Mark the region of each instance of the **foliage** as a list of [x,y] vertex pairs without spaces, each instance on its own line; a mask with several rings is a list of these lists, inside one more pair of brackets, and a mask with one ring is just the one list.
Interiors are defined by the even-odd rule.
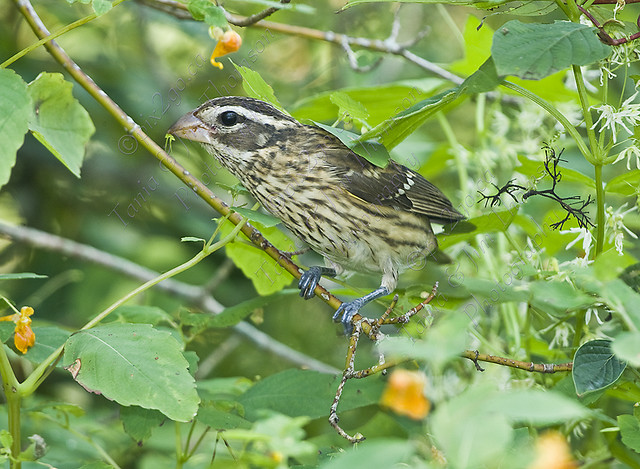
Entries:
[[[0,231],[12,241],[0,241],[0,292],[6,312],[0,323],[0,366],[5,402],[0,414],[0,461],[8,467],[286,467],[290,465],[333,467],[547,467],[549,459],[562,467],[640,467],[640,352],[640,256],[639,236],[640,153],[636,132],[640,119],[636,5],[596,0],[588,3],[443,0],[318,2],[229,1],[224,4],[202,0],[184,2],[83,0],[35,5],[72,64],[49,39],[37,42],[26,19],[45,36],[27,1],[16,1],[0,12],[0,162]],[[402,278],[393,315],[411,310],[438,281],[437,296],[407,323],[383,329],[387,338],[373,345],[361,337],[355,369],[368,369],[384,354],[387,363],[410,369],[411,400],[401,402],[405,390],[374,366],[369,377],[347,381],[337,409],[342,429],[368,438],[354,448],[327,424],[348,346],[325,303],[299,299],[290,272],[245,226],[246,218],[272,243],[304,267],[321,261],[255,207],[244,189],[216,162],[188,143],[173,141],[171,152],[186,169],[179,171],[156,144],[179,116],[214,96],[239,94],[260,97],[304,122],[334,133],[356,152],[382,167],[391,158],[425,175],[448,195],[468,220],[439,234],[439,244],[452,261],[438,266],[421,256]],[[373,279],[358,275],[330,284],[340,298],[370,290]],[[233,61],[214,53],[214,38],[233,36]],[[374,318],[392,301],[387,297],[362,312]],[[210,188],[226,205],[202,196]],[[223,70],[211,66],[216,58],[226,65]]]

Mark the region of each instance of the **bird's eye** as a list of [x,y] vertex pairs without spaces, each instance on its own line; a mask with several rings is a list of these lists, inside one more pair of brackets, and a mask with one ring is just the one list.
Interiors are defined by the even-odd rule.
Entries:
[[239,115],[236,112],[232,111],[226,111],[222,113],[221,113],[219,117],[220,122],[224,125],[227,126],[231,126],[237,123],[239,119]]

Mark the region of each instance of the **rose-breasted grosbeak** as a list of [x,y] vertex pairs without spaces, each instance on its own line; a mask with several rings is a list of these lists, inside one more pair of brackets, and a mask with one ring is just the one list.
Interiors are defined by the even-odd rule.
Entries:
[[438,244],[429,222],[445,224],[464,219],[442,192],[418,173],[392,161],[384,168],[377,167],[352,151],[335,136],[316,126],[304,125],[269,104],[259,100],[245,97],[221,97],[209,101],[180,118],[168,131],[175,136],[199,142],[231,172],[267,211],[280,219],[284,225],[317,252],[323,255],[329,267],[312,267],[304,272],[299,282],[300,295],[309,299],[322,275],[334,276],[345,269],[366,272],[382,272],[381,286],[365,296],[342,304],[333,316],[334,320],[340,318],[349,331],[352,317],[368,302],[391,293],[397,285],[398,273],[436,250]]

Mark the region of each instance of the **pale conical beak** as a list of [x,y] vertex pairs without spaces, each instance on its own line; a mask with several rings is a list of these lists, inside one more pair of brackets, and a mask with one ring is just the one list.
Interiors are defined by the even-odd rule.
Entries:
[[204,143],[212,143],[212,133],[215,132],[215,128],[207,124],[193,114],[193,112],[189,112],[183,116],[174,124],[170,127],[167,133],[183,139]]

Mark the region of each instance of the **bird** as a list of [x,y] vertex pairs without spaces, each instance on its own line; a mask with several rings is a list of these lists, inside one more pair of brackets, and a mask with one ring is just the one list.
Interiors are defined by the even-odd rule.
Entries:
[[167,132],[173,136],[199,143],[229,171],[267,211],[279,219],[283,225],[324,258],[325,266],[312,266],[301,274],[298,285],[301,297],[311,299],[322,276],[333,277],[347,271],[381,274],[380,286],[364,296],[342,303],[333,316],[334,321],[341,320],[347,333],[352,330],[352,320],[364,305],[393,292],[397,285],[399,273],[437,251],[437,240],[430,223],[445,224],[457,223],[465,218],[439,189],[418,173],[392,160],[383,169],[355,153],[333,134],[317,126],[303,124],[269,103],[250,97],[226,96],[212,99],[181,117]]

